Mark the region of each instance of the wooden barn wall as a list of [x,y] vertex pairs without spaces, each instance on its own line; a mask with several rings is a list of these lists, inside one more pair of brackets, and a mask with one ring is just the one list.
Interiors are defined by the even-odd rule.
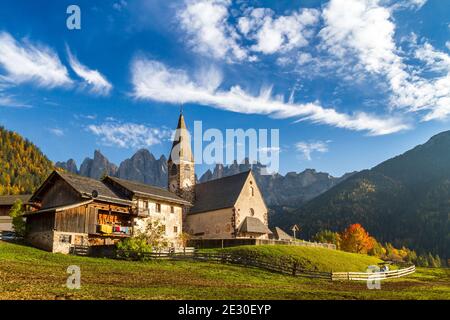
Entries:
[[51,231],[54,229],[55,215],[54,213],[46,213],[44,214],[38,214],[34,216],[28,216],[27,219],[27,232],[33,233],[34,232],[38,232]]
[[89,228],[89,216],[86,215],[91,211],[85,206],[79,207],[62,211],[56,213],[56,217],[55,226],[56,231],[68,232],[81,233],[87,233]]
[[9,216],[9,212],[11,208],[11,206],[7,205],[9,206],[0,206],[0,216]]
[[50,187],[43,197],[42,202],[42,209],[46,208],[66,205],[70,204],[75,203],[81,200],[81,199],[78,193],[70,187],[67,183],[62,180],[57,180],[54,185]]

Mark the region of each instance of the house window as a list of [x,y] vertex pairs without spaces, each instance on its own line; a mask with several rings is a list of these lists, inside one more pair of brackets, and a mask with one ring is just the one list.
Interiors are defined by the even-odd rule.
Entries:
[[250,214],[252,217],[256,214],[255,213],[253,208],[250,208]]
[[60,242],[63,243],[71,243],[71,235],[65,234],[61,234],[59,238]]
[[174,226],[173,231],[174,233],[178,233],[178,227],[176,226]]
[[170,213],[174,213],[175,211],[174,206],[171,206],[170,209]]
[[144,209],[148,209],[149,208],[149,204],[148,201],[143,201],[143,205]]
[[161,212],[161,204],[160,203],[156,203],[156,212],[159,213]]

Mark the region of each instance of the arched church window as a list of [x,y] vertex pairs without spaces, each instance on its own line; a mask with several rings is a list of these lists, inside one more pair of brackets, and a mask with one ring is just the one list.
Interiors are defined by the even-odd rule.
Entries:
[[253,186],[250,186],[250,192],[251,196],[254,196],[254,190]]
[[253,208],[250,208],[250,214],[252,217],[256,214],[255,213]]

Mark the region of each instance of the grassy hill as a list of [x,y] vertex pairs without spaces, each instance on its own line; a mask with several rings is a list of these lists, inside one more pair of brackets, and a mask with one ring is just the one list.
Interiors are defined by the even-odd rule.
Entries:
[[[381,290],[368,290],[365,283],[357,282],[336,282],[287,276],[252,268],[214,263],[182,261],[164,261],[134,262],[53,254],[25,246],[7,243],[0,241],[0,299],[152,299],[249,299],[253,300],[266,299],[351,299],[450,299],[450,273],[448,269],[418,269],[417,273],[406,278],[394,279],[382,283]],[[69,290],[65,286],[68,275],[66,271],[69,265],[78,265],[81,270],[81,290]]]
[[31,142],[25,139],[15,132],[9,131],[0,126],[0,195],[17,194],[23,194],[32,193],[37,186],[41,183],[53,168],[51,161]]
[[295,211],[274,217],[272,223],[287,228],[295,223],[302,226],[302,236],[310,237],[320,230],[327,229],[340,232],[350,224],[359,223],[381,242],[391,242],[397,247],[406,246],[421,253],[430,251],[447,258],[450,251],[450,222],[448,212],[450,212],[450,131],[446,131],[432,137],[429,141],[410,150],[403,154],[388,160],[371,169],[359,172],[309,202]]
[[359,254],[349,253],[337,250],[332,250],[324,248],[314,247],[279,245],[262,245],[260,246],[242,246],[219,249],[211,249],[211,251],[226,252],[236,255],[260,259],[270,263],[275,263],[281,260],[286,261],[295,261],[299,263],[299,268],[314,271],[331,272],[329,271],[340,272],[352,271],[357,272],[366,272],[368,265],[376,265],[382,261],[375,257]]

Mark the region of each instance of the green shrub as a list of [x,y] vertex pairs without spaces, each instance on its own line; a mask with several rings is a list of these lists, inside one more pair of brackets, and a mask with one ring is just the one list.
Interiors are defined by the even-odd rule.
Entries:
[[9,215],[12,219],[12,225],[13,229],[17,236],[24,237],[26,229],[26,225],[25,221],[23,217],[23,205],[22,201],[19,199],[17,200],[16,200],[9,212]]
[[122,258],[136,260],[146,260],[147,258],[146,253],[152,253],[152,247],[147,243],[146,239],[140,238],[127,238],[118,242],[116,246],[117,248],[117,257]]

